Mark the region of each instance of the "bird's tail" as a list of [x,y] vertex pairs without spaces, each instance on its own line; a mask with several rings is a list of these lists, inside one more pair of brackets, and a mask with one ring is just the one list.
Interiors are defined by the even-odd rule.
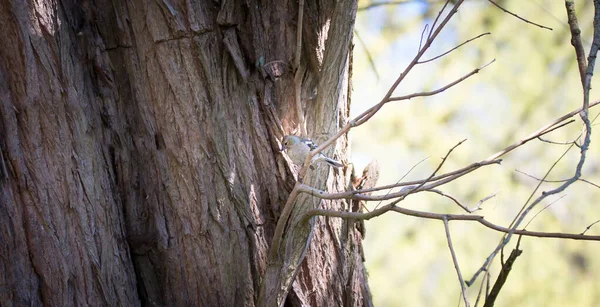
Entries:
[[334,167],[339,168],[343,167],[343,164],[339,161],[326,157],[325,156],[323,160],[328,164]]

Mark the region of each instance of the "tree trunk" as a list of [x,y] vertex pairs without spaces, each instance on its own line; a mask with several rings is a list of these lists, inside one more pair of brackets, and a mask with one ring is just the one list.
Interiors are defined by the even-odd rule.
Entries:
[[[277,220],[294,182],[294,175],[279,149],[281,136],[298,132],[299,116],[295,109],[294,78],[297,68],[303,72],[301,97],[310,137],[323,141],[346,122],[349,107],[348,90],[350,48],[357,1],[307,1],[304,7],[301,67],[294,67],[299,2],[223,0],[219,1],[16,1],[0,6],[0,194],[0,271],[0,302],[14,305],[83,306],[177,305],[182,306],[301,305],[322,306],[371,304],[359,245],[362,238],[351,222],[318,218],[313,232],[307,224],[296,225],[285,234],[295,236],[297,242],[286,245],[285,261],[268,264],[267,255]],[[333,170],[320,166],[306,182],[321,189],[346,190],[349,169]],[[270,285],[287,290],[275,294],[288,300],[259,300],[260,287]],[[327,153],[343,160],[347,155],[347,139],[342,139]],[[289,263],[302,264],[297,272],[269,280],[267,270],[277,277]],[[345,202],[327,202],[323,206],[349,210]],[[314,207],[320,205],[315,198],[305,197],[298,201]]]

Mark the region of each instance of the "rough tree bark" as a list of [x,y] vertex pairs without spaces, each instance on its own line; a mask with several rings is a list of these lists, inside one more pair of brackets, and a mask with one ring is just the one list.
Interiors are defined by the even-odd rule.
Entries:
[[[307,1],[305,5],[301,67],[294,67],[298,2],[225,0],[219,1],[25,1],[13,0],[0,6],[0,266],[0,301],[7,306],[157,305],[202,306],[228,306],[257,305],[267,269],[277,271],[306,255],[293,285],[277,278],[274,282],[291,290],[285,301],[277,300],[277,304],[324,306],[371,304],[360,248],[361,235],[350,222],[318,218],[308,250],[289,243],[286,262],[266,263],[276,221],[295,179],[278,148],[278,139],[297,130],[298,118],[294,108],[294,76],[297,69],[303,69],[302,97],[309,135],[322,141],[346,121],[349,107],[348,86],[352,30],[357,1]],[[346,189],[349,170],[318,169],[309,182],[337,191]],[[342,139],[328,154],[344,160],[349,146]],[[295,235],[305,245],[312,230],[304,224]],[[325,207],[350,209],[346,202],[326,202]],[[339,28],[335,44],[326,42],[329,30]],[[315,199],[303,198],[304,205],[319,206]]]

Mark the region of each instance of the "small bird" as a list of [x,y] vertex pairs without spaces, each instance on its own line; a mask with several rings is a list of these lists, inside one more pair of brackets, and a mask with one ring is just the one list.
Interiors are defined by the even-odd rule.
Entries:
[[[308,153],[318,147],[313,141],[296,136],[292,135],[286,135],[282,140],[282,147],[281,151],[285,151],[288,156],[294,164],[299,165],[303,165],[304,162]],[[336,160],[330,158],[326,156],[321,152],[313,157],[311,163],[323,161],[332,166],[338,168],[343,167],[342,163]]]

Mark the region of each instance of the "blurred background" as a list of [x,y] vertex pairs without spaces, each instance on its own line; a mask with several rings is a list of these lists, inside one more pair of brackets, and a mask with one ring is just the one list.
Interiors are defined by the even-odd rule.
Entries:
[[[496,0],[501,6],[522,17],[553,29],[549,31],[527,23],[505,13],[485,0],[467,0],[425,55],[425,59],[441,54],[468,39],[486,32],[492,32],[464,46],[437,61],[416,66],[398,88],[394,96],[436,89],[496,58],[494,63],[469,79],[439,95],[390,103],[367,123],[351,131],[352,160],[359,172],[372,160],[377,160],[381,168],[379,185],[395,183],[417,165],[403,180],[423,179],[430,175],[449,149],[462,139],[468,140],[454,151],[439,173],[448,172],[485,158],[582,105],[582,93],[574,50],[571,45],[564,1],[548,0]],[[375,306],[452,306],[465,305],[460,298],[460,288],[447,244],[442,222],[389,213],[366,223],[365,255]],[[426,24],[431,24],[444,1],[408,1],[385,5],[371,1],[359,1],[359,10],[355,29],[352,108],[351,115],[356,116],[380,100],[394,81],[418,51],[420,36]],[[495,306],[600,306],[600,242],[592,242],[524,237],[521,243],[522,255],[518,258]],[[474,212],[499,225],[508,226],[539,182],[518,171],[541,178],[569,146],[544,143],[536,140],[503,157],[502,165],[487,166],[440,188],[472,208],[483,198],[497,192],[497,196],[484,203],[483,210]],[[528,226],[528,230],[552,232],[581,233],[590,224],[600,219],[600,188],[584,182],[577,182],[563,193],[546,198],[524,221],[529,222],[534,215],[548,205]],[[452,221],[450,225],[453,242],[464,278],[469,280],[497,245],[503,235],[475,223]],[[406,198],[400,206],[424,211],[463,214],[460,208],[446,198],[423,193]],[[600,185],[600,133],[594,132],[582,178]],[[576,1],[584,48],[589,52],[593,31],[593,1]],[[548,180],[561,180],[573,176],[580,150],[574,146],[548,176]],[[557,142],[570,142],[581,133],[582,121],[576,116],[576,122],[549,134],[544,138]],[[591,102],[600,99],[600,72],[592,81]],[[482,276],[468,290],[470,301],[474,304]],[[492,281],[496,281],[499,271],[499,256],[491,269]],[[536,195],[556,187],[560,183],[544,183]],[[585,234],[600,235],[600,222]],[[506,258],[516,243],[515,236],[506,250]],[[593,119],[600,111],[599,107],[590,110]],[[370,201],[366,206],[372,210],[379,204]]]

